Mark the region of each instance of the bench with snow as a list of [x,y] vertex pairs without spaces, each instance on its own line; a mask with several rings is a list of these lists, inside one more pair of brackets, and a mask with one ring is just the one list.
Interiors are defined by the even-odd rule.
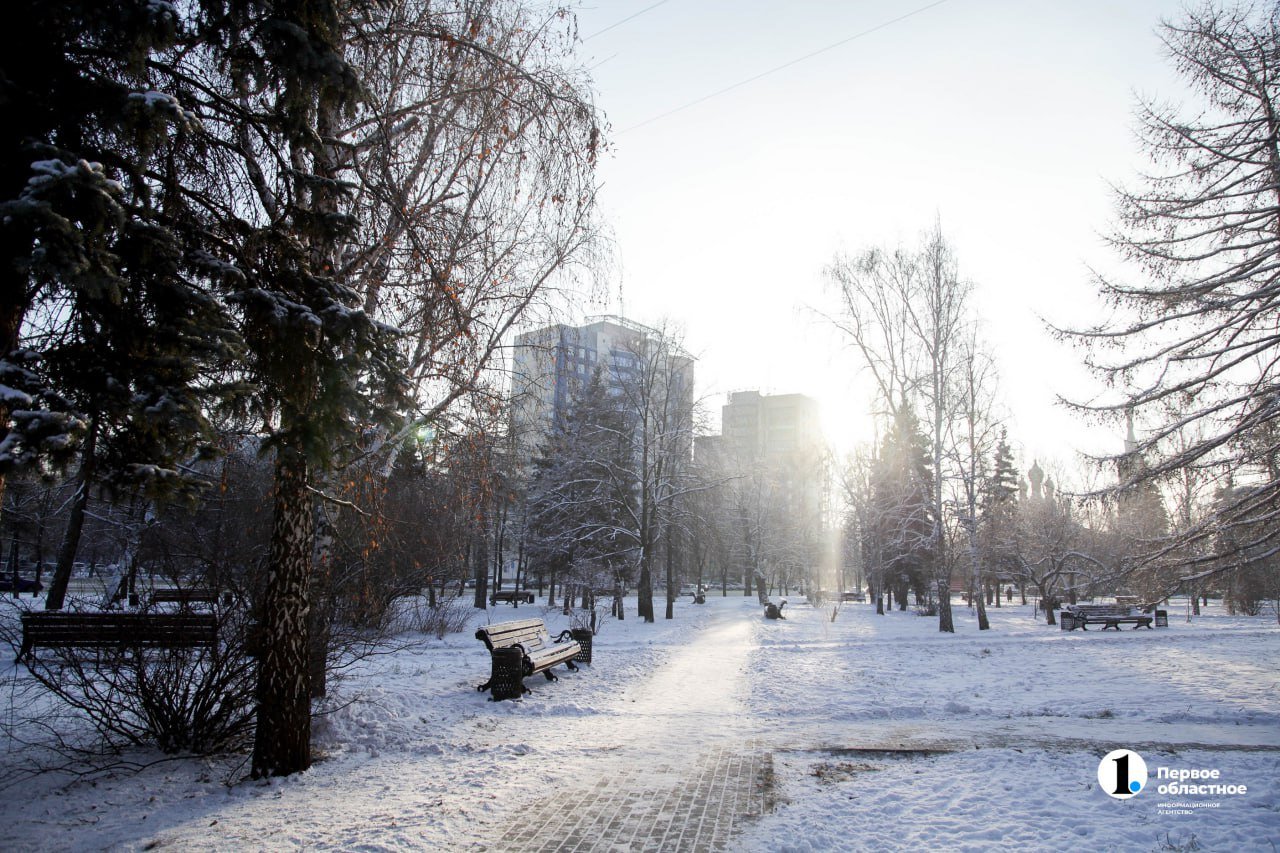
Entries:
[[865,596],[862,592],[846,591],[841,593],[840,600],[842,603],[855,602],[865,602]]
[[1062,627],[1071,631],[1077,626],[1086,631],[1089,623],[1103,623],[1102,631],[1112,627],[1119,632],[1120,624],[1132,622],[1134,631],[1140,627],[1152,628],[1153,616],[1128,605],[1114,604],[1099,604],[1095,605],[1072,605],[1064,608],[1064,615],[1070,616],[1070,623],[1064,621]]
[[35,648],[95,649],[184,648],[214,647],[217,642],[217,622],[213,613],[177,613],[89,612],[33,611],[22,614],[23,642],[15,662],[19,662]]
[[535,599],[534,593],[524,590],[499,590],[493,592],[490,596],[490,605],[494,607],[499,601],[510,603],[514,607],[518,607],[519,603],[534,603]]
[[492,667],[489,681],[477,687],[478,691],[490,690],[492,701],[518,697],[529,690],[523,685],[523,678],[542,672],[549,681],[558,680],[550,668],[562,663],[575,672],[578,668],[573,659],[582,651],[579,643],[573,640],[557,643],[552,642],[542,619],[527,619],[488,625],[480,628],[475,636],[484,643],[491,655]]

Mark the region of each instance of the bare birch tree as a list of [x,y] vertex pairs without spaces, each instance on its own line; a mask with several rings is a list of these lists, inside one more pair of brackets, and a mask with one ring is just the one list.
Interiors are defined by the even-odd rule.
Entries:
[[859,354],[892,421],[917,400],[929,434],[929,454],[932,462],[930,542],[933,594],[937,596],[940,632],[955,631],[950,606],[951,561],[946,557],[945,504],[947,469],[954,456],[949,447],[954,437],[952,427],[957,415],[954,387],[962,372],[961,348],[967,336],[971,320],[968,304],[971,285],[959,278],[953,253],[943,236],[937,224],[915,252],[900,248],[891,254],[873,248],[856,258],[837,257],[826,272],[838,289],[841,311],[832,321]]
[[961,347],[959,380],[956,386],[956,399],[959,419],[956,425],[957,435],[952,444],[958,492],[955,502],[959,524],[963,530],[968,563],[969,593],[976,605],[979,630],[987,630],[990,626],[985,607],[985,573],[979,540],[979,502],[985,487],[985,460],[994,450],[999,437],[992,411],[995,379],[994,364],[978,343],[975,333]]
[[1171,61],[1199,102],[1187,112],[1149,99],[1137,110],[1138,132],[1153,169],[1132,187],[1117,189],[1118,227],[1111,243],[1138,270],[1138,283],[1100,276],[1098,285],[1115,310],[1113,319],[1095,328],[1063,332],[1089,349],[1087,362],[1121,392],[1116,398],[1082,408],[1118,415],[1131,408],[1151,427],[1136,447],[1148,463],[1128,479],[1168,480],[1190,465],[1234,485],[1202,520],[1180,530],[1180,541],[1163,546],[1163,557],[1177,557],[1201,581],[1238,563],[1187,543],[1216,544],[1247,560],[1267,559],[1280,549],[1280,448],[1274,427],[1280,413],[1275,308],[1280,286],[1280,9],[1273,3],[1214,4],[1191,8],[1179,20],[1162,22],[1158,31]]

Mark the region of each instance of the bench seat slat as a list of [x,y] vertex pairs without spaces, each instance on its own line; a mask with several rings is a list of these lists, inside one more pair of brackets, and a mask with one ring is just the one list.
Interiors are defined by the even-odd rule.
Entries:
[[545,650],[541,653],[528,655],[527,656],[533,664],[533,675],[548,668],[572,659],[578,655],[581,650],[580,645],[576,642],[571,641]]

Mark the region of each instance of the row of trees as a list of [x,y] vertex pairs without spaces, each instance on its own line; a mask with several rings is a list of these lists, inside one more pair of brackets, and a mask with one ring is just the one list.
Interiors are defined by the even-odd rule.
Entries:
[[[1179,590],[1195,595],[1216,588],[1247,609],[1249,597],[1280,600],[1276,515],[1280,470],[1277,465],[1274,294],[1280,283],[1280,126],[1275,115],[1280,86],[1280,13],[1274,3],[1206,6],[1159,28],[1169,55],[1201,102],[1190,118],[1158,102],[1143,102],[1138,111],[1139,133],[1155,168],[1136,188],[1118,189],[1119,228],[1111,243],[1137,269],[1139,283],[1102,278],[1098,282],[1113,309],[1112,320],[1095,328],[1058,332],[1083,347],[1087,359],[1115,393],[1109,400],[1075,407],[1130,423],[1125,451],[1096,461],[1107,485],[1088,492],[1086,501],[1063,495],[1013,502],[1008,452],[993,418],[989,362],[978,345],[967,303],[971,288],[955,273],[955,259],[937,227],[916,247],[837,258],[828,271],[842,302],[835,320],[874,381],[883,438],[846,474],[849,531],[873,586],[889,588],[902,603],[906,588],[937,598],[940,630],[951,631],[948,585],[957,565],[967,561],[969,577],[1000,576],[1034,584],[1050,603],[1063,595],[1128,588],[1153,602]],[[1148,428],[1140,439],[1133,434],[1134,416]]]
[[[860,541],[875,596],[888,583],[904,605],[906,586],[913,585],[918,598],[928,598],[937,608],[940,632],[955,631],[949,602],[955,552],[947,533],[950,518],[963,523],[975,537],[981,464],[993,445],[992,389],[986,357],[979,345],[969,300],[973,285],[959,277],[955,256],[937,224],[916,249],[868,250],[856,257],[838,256],[827,271],[838,293],[841,311],[831,319],[857,352],[872,379],[885,436],[846,481],[853,510],[852,530]],[[948,484],[959,484],[954,494]]]
[[1280,92],[1280,9],[1268,2],[1231,5],[1206,4],[1159,28],[1167,54],[1198,99],[1195,109],[1185,112],[1157,101],[1144,101],[1138,109],[1138,131],[1153,168],[1136,186],[1117,189],[1119,228],[1111,242],[1136,272],[1131,281],[1100,277],[1099,287],[1114,309],[1112,320],[1096,328],[1062,333],[1087,349],[1089,362],[1117,393],[1111,400],[1085,408],[1102,413],[1134,412],[1149,428],[1134,447],[1146,464],[1128,469],[1121,491],[1156,484],[1170,496],[1172,535],[1149,544],[1135,568],[1193,592],[1210,582],[1232,587],[1232,574],[1276,575],[1280,470],[1276,464],[1275,295],[1280,284],[1280,126],[1276,118]]
[[602,361],[576,390],[568,406],[552,413],[553,421],[529,473],[525,508],[526,544],[531,565],[591,591],[608,591],[613,595],[613,614],[623,618],[622,593],[634,585],[638,594],[638,617],[650,623],[656,618],[653,597],[656,576],[661,572],[666,590],[666,618],[671,618],[693,526],[692,496],[706,485],[692,466],[694,408],[692,360],[682,351],[677,337],[665,329],[641,333],[622,348],[620,361]]
[[278,3],[265,0],[176,4],[128,0],[120,3],[16,3],[4,32],[4,119],[0,124],[0,425],[0,469],[6,477],[73,467],[72,492],[47,606],[61,607],[94,494],[151,502],[194,493],[211,484],[205,460],[237,436],[271,461],[271,521],[254,609],[259,628],[254,775],[288,774],[309,765],[313,581],[333,538],[317,526],[317,506],[345,507],[337,491],[354,473],[389,479],[416,424],[437,422],[469,395],[486,394],[486,363],[506,332],[589,245],[600,125],[582,77],[572,66],[572,19],[503,0]]

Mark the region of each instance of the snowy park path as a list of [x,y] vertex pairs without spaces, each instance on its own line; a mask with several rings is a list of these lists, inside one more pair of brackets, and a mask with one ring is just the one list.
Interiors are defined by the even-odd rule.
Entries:
[[771,756],[748,738],[756,725],[749,712],[747,670],[755,644],[755,624],[728,611],[714,612],[690,643],[672,650],[648,678],[628,688],[618,701],[617,715],[580,720],[566,732],[566,739],[578,743],[593,742],[615,751],[608,762],[614,769],[583,785],[583,779],[526,808],[491,846],[493,850],[548,851],[709,851],[726,849],[745,819],[761,815],[767,807],[772,769]]
[[[470,630],[440,639],[410,634],[413,645],[363,662],[335,690],[328,712],[315,721],[316,763],[307,773],[265,782],[245,781],[243,759],[164,762],[146,770],[77,781],[56,773],[39,774],[0,799],[8,850],[199,850],[716,851],[943,849],[1137,849],[1272,850],[1280,841],[1280,633],[1273,620],[1214,613],[1156,631],[1067,633],[1037,621],[1029,608],[1001,608],[987,633],[961,608],[955,635],[939,635],[934,621],[900,611],[877,617],[870,605],[816,608],[794,601],[785,621],[766,621],[752,597],[712,597],[703,607],[682,598],[673,621],[606,620],[594,643],[594,662],[551,683],[532,677],[522,699],[494,703],[474,689],[489,675],[489,656]],[[1117,747],[1137,749],[1152,766],[1213,768],[1251,792],[1190,815],[1164,813],[1156,791],[1122,803],[1097,790],[1100,756]],[[554,634],[570,624],[558,608],[538,608]],[[12,767],[23,758],[22,743],[14,739],[0,755]],[[475,620],[506,621],[512,610],[477,612]],[[14,667],[10,696],[26,676]]]

